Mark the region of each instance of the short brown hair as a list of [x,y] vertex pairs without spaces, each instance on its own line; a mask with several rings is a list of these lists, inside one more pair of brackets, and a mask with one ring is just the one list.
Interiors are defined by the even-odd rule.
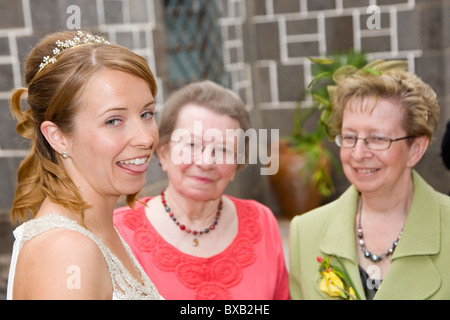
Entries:
[[[248,113],[242,100],[237,94],[230,90],[209,80],[199,81],[187,85],[172,94],[164,104],[164,106],[159,124],[159,148],[167,144],[170,140],[176,124],[180,110],[185,106],[189,104],[194,104],[212,111],[221,115],[226,115],[238,121],[241,129],[245,132],[251,128],[251,124]],[[246,142],[245,149],[246,159],[248,159],[248,146]],[[246,165],[238,164],[237,170],[241,169]]]
[[[403,127],[408,135],[414,137],[427,136],[431,141],[433,133],[437,129],[440,111],[436,94],[430,86],[422,81],[419,77],[406,71],[400,70],[392,70],[379,75],[368,73],[364,75],[352,75],[342,81],[338,86],[332,98],[333,107],[332,128],[337,133],[341,133],[344,109],[354,102],[362,102],[367,98],[383,98],[399,104],[404,109],[404,116]],[[375,107],[375,105],[367,107]]]

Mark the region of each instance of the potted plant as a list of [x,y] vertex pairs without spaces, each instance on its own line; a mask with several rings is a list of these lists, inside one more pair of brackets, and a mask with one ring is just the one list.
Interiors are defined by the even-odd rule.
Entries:
[[[313,79],[305,92],[311,95],[314,102],[310,108],[303,109],[299,101],[297,105],[292,133],[288,136],[281,139],[278,148],[278,154],[279,168],[278,173],[269,177],[281,206],[282,212],[289,219],[296,215],[306,212],[320,205],[324,197],[332,195],[334,191],[334,185],[331,175],[332,169],[340,170],[340,166],[331,152],[327,147],[325,142],[333,138],[329,124],[332,113],[331,97],[339,82],[350,74],[367,73],[378,75],[385,71],[395,69],[407,69],[408,65],[406,61],[400,60],[393,60],[389,61],[379,60],[368,62],[365,53],[350,51],[346,53],[318,59],[309,58],[314,64],[312,69]],[[318,121],[312,130],[307,130],[305,125],[314,113],[319,113]]]
[[[313,80],[304,93],[311,95],[313,103],[309,108],[303,108],[301,101],[297,101],[292,132],[289,136],[281,138],[278,146],[278,165],[279,169],[277,174],[270,176],[270,180],[280,205],[282,214],[289,219],[296,215],[306,212],[322,204],[323,198],[332,195],[334,191],[334,185],[331,175],[333,170],[341,170],[337,161],[325,143],[331,136],[328,124],[331,114],[331,105],[329,88],[333,88],[335,82],[333,78],[337,71],[344,67],[361,68],[368,63],[364,53],[349,51],[349,52],[319,59],[307,58],[313,62],[312,70]],[[307,129],[307,122],[314,124],[312,129]],[[314,119],[318,119],[316,123]]]

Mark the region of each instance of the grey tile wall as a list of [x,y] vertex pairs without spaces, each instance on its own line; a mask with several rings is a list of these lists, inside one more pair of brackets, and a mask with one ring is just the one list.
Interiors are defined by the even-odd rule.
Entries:
[[[412,69],[432,85],[438,93],[442,104],[442,119],[448,118],[449,73],[447,49],[450,42],[448,23],[450,14],[449,1],[416,1],[412,0],[378,1],[380,12],[380,30],[368,30],[366,23],[372,13],[366,10],[375,1],[353,0],[219,0],[225,16],[217,22],[222,26],[225,66],[230,75],[230,86],[243,97],[252,113],[258,113],[254,126],[266,127],[269,109],[277,110],[278,117],[292,109],[303,92],[303,88],[311,79],[309,62],[304,58],[353,48],[366,50],[373,58],[391,59],[395,58],[408,59]],[[0,5],[9,9],[0,11],[0,158],[9,174],[0,180],[0,205],[7,208],[15,182],[14,174],[8,172],[15,171],[28,146],[15,134],[15,122],[10,114],[7,102],[10,90],[21,84],[21,65],[29,51],[42,35],[55,30],[67,28],[67,20],[70,15],[67,10],[70,5],[79,6],[82,27],[106,34],[111,40],[128,47],[147,57],[161,84],[167,69],[164,58],[164,38],[161,23],[162,2],[145,0],[102,0],[98,1],[82,0],[51,0],[31,1],[0,0]],[[431,150],[438,158],[440,130]],[[158,97],[160,108],[164,99],[164,89]],[[436,182],[443,189],[447,188],[444,182]],[[287,121],[283,128],[288,128],[291,124]]]

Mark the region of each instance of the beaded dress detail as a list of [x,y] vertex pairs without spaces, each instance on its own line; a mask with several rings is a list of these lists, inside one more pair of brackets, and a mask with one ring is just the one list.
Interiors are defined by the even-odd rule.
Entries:
[[75,221],[63,216],[56,214],[49,214],[40,218],[34,219],[24,223],[15,229],[14,234],[16,239],[14,244],[8,286],[8,298],[12,298],[12,287],[18,254],[25,243],[40,234],[55,228],[62,228],[78,232],[88,237],[97,244],[105,259],[111,278],[113,286],[113,300],[163,300],[156,288],[132,253],[129,247],[119,234],[119,236],[124,246],[134,265],[138,271],[143,282],[142,284],[132,276],[122,263],[110,250],[103,242],[101,238],[97,237],[96,235],[80,225]]

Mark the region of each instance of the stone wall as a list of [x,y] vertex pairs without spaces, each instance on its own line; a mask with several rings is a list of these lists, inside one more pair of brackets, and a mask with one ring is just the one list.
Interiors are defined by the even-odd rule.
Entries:
[[[440,154],[440,148],[446,121],[450,119],[449,90],[449,61],[448,57],[450,1],[381,0],[377,1],[363,0],[302,0],[298,1],[280,0],[253,0],[248,3],[249,14],[248,27],[254,40],[248,42],[252,48],[249,60],[252,71],[255,108],[260,112],[261,126],[265,128],[279,128],[281,136],[289,134],[292,128],[293,111],[297,101],[304,93],[304,88],[311,82],[311,62],[305,57],[310,56],[316,57],[352,49],[365,51],[370,59],[407,59],[410,71],[415,72],[437,92],[441,108],[441,121],[434,141],[423,159],[416,168],[437,190],[446,193],[450,190],[450,174],[443,164]],[[338,196],[349,184],[342,175],[335,175],[337,193],[333,197]],[[277,203],[272,199],[270,185],[264,198],[271,207],[277,210]],[[367,11],[370,5],[377,5],[377,11]],[[338,148],[330,144],[333,153],[338,154]]]

